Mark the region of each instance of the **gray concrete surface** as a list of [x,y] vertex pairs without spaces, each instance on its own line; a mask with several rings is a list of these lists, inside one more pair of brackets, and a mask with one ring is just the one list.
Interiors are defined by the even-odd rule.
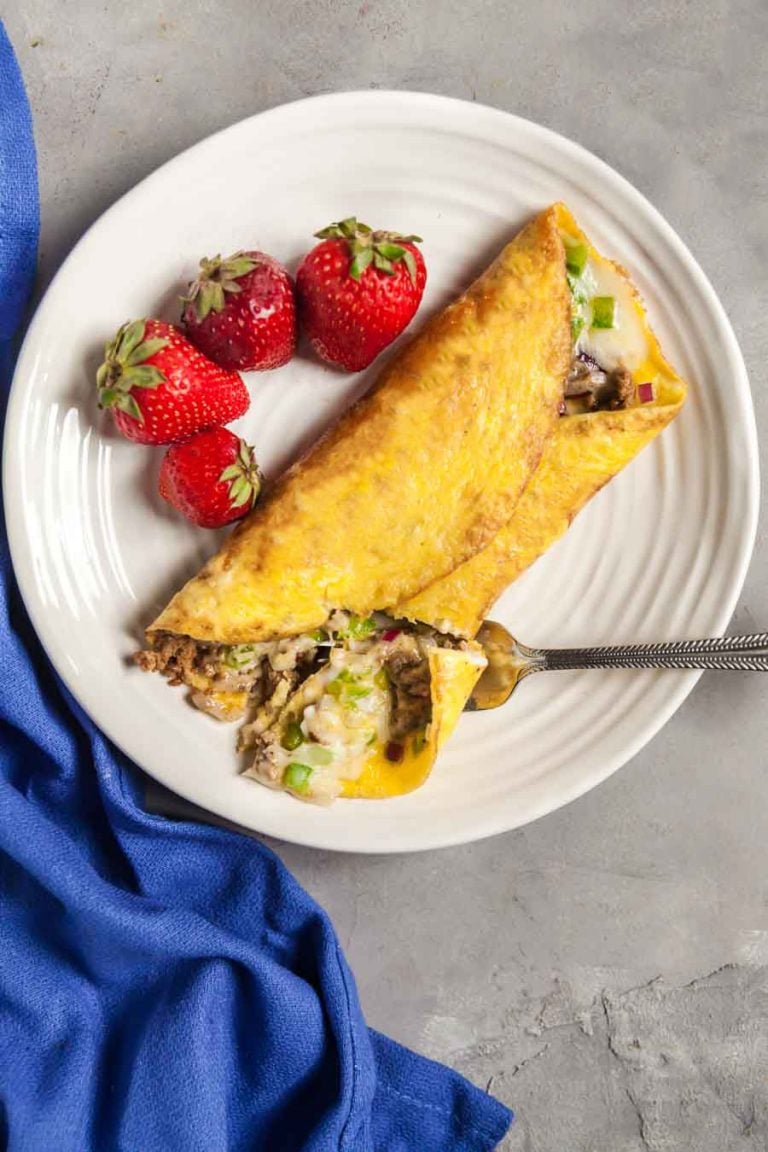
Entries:
[[[755,675],[706,679],[654,743],[609,782],[577,803],[521,831],[478,845],[411,858],[349,858],[279,846],[282,857],[335,918],[371,1023],[487,1085],[519,1113],[505,1152],[736,1152],[768,1148],[768,686]],[[768,90],[765,71],[768,8],[763,0],[538,1],[522,6],[499,0],[355,0],[133,0],[5,0],[2,14],[19,52],[35,113],[43,202],[43,278],[48,278],[81,232],[114,199],[161,162],[217,128],[277,103],[338,88],[397,87],[441,92],[496,105],[542,122],[595,150],[646,193],[694,250],[727,307],[747,358],[761,431],[768,429]],[[747,631],[768,625],[768,545],[762,532],[733,628]]]

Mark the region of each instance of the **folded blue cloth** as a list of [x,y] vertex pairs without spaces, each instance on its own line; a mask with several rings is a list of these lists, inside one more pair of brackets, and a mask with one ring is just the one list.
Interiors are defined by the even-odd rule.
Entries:
[[[16,1152],[371,1152],[478,1152],[495,1148],[512,1119],[508,1109],[455,1074],[366,1029],[352,978],[327,917],[265,846],[237,834],[148,815],[141,807],[138,775],[88,720],[52,672],[27,620],[12,575],[4,530],[0,535],[0,968],[0,1147]],[[5,404],[11,364],[11,339],[19,326],[34,272],[38,222],[35,158],[29,110],[12,50],[0,23],[0,383]]]

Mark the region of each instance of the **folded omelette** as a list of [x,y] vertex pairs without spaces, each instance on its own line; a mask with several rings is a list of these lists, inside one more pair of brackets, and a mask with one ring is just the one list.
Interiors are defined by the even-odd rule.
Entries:
[[584,505],[670,423],[684,402],[687,387],[663,355],[640,298],[625,270],[596,251],[565,206],[557,203],[553,208],[564,243],[568,281],[572,297],[573,358],[565,381],[561,417],[537,467],[509,522],[489,544],[446,576],[399,605],[394,611],[405,619],[422,620],[459,636],[474,636],[495,599],[563,534]]
[[370,392],[349,410],[321,441],[280,479],[196,577],[187,583],[148,629],[149,650],[139,655],[141,665],[191,688],[193,703],[220,719],[245,719],[240,742],[250,760],[247,772],[264,783],[310,800],[327,801],[338,795],[383,796],[408,791],[423,781],[485,665],[482,649],[469,638],[444,633],[425,622],[396,624],[386,610],[450,573],[491,542],[509,520],[558,422],[564,378],[571,360],[571,305],[562,240],[554,209],[533,219],[461,297],[428,322],[384,371]]
[[387,797],[410,791],[424,781],[486,663],[481,648],[472,639],[486,610],[507,584],[561,535],[583,504],[674,416],[684,397],[684,385],[664,360],[625,272],[596,253],[563,206],[556,204],[529,223],[464,295],[429,322],[386,369],[375,385],[301,461],[290,469],[194,579],[184,586],[148,630],[149,647],[138,662],[191,689],[194,704],[221,720],[243,719],[239,743],[248,758],[247,775],[305,799],[323,803],[338,797]]

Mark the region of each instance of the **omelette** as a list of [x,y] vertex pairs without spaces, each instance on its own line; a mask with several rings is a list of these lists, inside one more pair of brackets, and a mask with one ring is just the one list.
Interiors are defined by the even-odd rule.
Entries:
[[524,570],[564,534],[582,507],[674,419],[686,398],[686,386],[664,356],[649,323],[644,306],[625,269],[597,252],[564,204],[553,206],[565,248],[568,281],[572,298],[572,361],[564,384],[561,417],[537,467],[508,524],[486,546],[447,575],[394,609],[403,618],[426,621],[455,635],[474,636],[495,600]]
[[426,324],[384,371],[373,387],[306,456],[283,476],[196,577],[185,585],[148,629],[148,649],[137,657],[140,665],[190,689],[193,704],[220,720],[241,720],[240,746],[247,759],[246,774],[267,785],[320,804],[341,797],[382,798],[406,793],[423,783],[487,663],[474,637],[484,614],[505,586],[562,534],[580,507],[670,421],[684,399],[685,387],[664,359],[627,274],[597,253],[563,205],[554,205],[533,219],[462,296]]
[[457,636],[474,636],[497,597],[567,530],[580,509],[673,420],[685,400],[686,386],[663,354],[628,272],[596,250],[563,204],[554,207],[564,244],[572,306],[572,362],[564,385],[560,420],[508,524],[487,545],[448,574],[396,607],[395,612],[406,619],[426,621]]

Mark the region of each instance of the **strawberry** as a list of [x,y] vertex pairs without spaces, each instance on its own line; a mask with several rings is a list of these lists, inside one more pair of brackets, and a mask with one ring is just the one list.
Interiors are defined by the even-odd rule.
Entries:
[[97,373],[99,407],[111,409],[117,429],[128,439],[146,444],[167,444],[183,439],[204,428],[233,421],[246,411],[250,402],[245,384],[236,372],[224,370],[201,354],[173,325],[149,318],[124,324],[106,347],[104,361]]
[[426,282],[426,269],[422,255],[415,245],[421,238],[385,231],[374,231],[352,217],[328,227],[315,234],[321,241],[304,258],[297,272],[296,283],[300,319],[312,345],[321,358],[348,371],[356,371],[368,366],[407,326],[419,306]]
[[190,285],[187,296],[183,297],[182,323],[189,338],[201,351],[223,367],[245,371],[277,368],[291,359],[296,345],[296,321],[293,283],[286,269],[276,259],[257,251],[240,252],[223,260],[219,257],[201,260],[199,278]]
[[241,518],[253,507],[261,488],[261,475],[251,447],[226,428],[215,427],[198,433],[187,440],[169,447],[162,462],[158,485],[160,495],[179,512],[201,527],[216,528]]

